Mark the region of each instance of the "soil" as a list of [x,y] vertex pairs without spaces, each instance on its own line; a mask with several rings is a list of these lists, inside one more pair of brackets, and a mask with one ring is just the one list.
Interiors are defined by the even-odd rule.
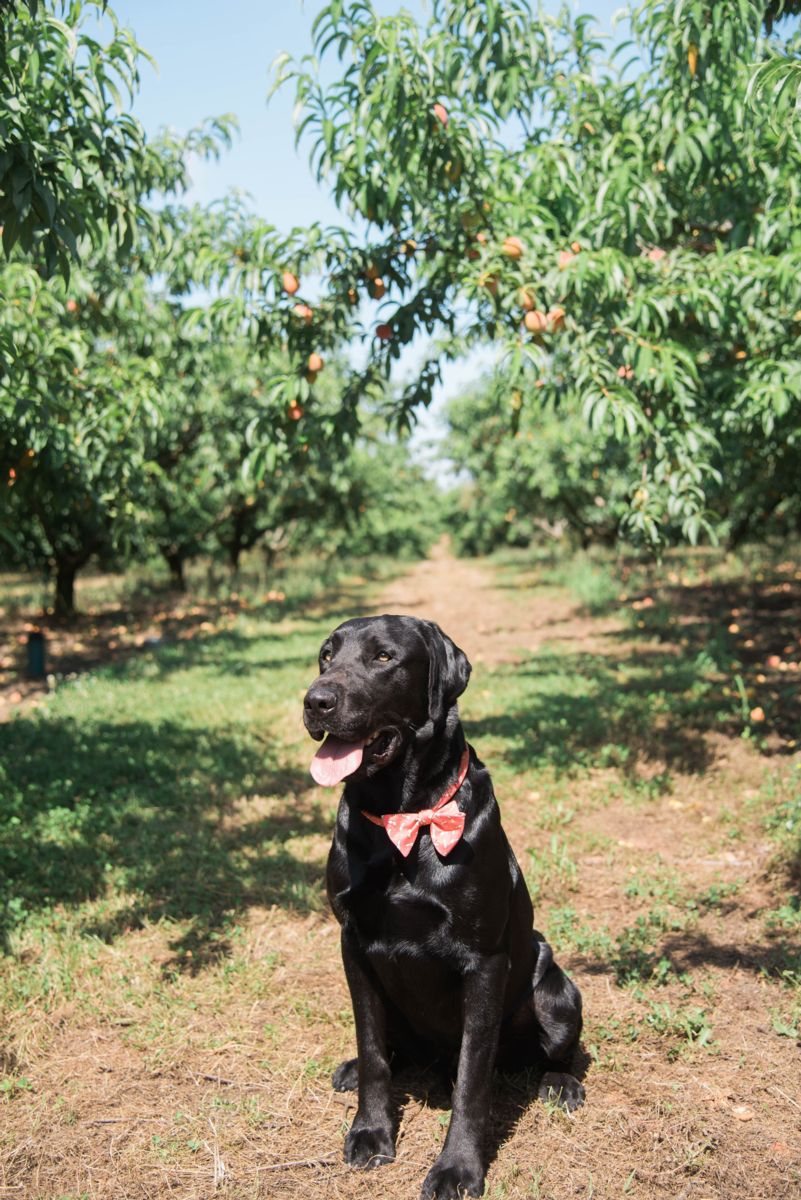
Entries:
[[540,587],[534,596],[516,591],[503,591],[481,561],[454,558],[445,539],[435,546],[429,558],[385,588],[376,605],[376,610],[421,615],[437,622],[466,652],[474,665],[518,662],[547,643],[566,643],[593,651],[603,647],[608,634],[622,632],[618,619],[581,617],[576,606],[566,602],[565,592]]
[[[782,983],[782,946],[766,934],[764,914],[786,900],[786,881],[777,869],[755,799],[765,779],[766,761],[743,740],[710,734],[705,774],[675,772],[673,791],[637,807],[600,769],[576,780],[569,799],[579,814],[564,831],[579,870],[570,887],[544,885],[536,921],[545,932],[570,909],[575,923],[616,935],[661,901],[631,894],[630,885],[644,871],[677,879],[682,902],[717,888],[718,901],[697,908],[693,921],[660,930],[658,952],[672,964],[665,983],[620,986],[612,955],[576,948],[560,958],[583,992],[587,1027],[575,1068],[585,1077],[587,1105],[570,1116],[535,1101],[536,1083],[523,1075],[497,1079],[486,1195],[493,1198],[637,1197],[643,1200],[776,1200],[801,1196],[801,1050],[795,1037],[777,1031],[777,1018],[791,1008],[792,991]],[[244,952],[258,965],[268,950],[275,963],[267,990],[256,991],[234,981],[210,995],[198,989],[192,1022],[157,1052],[130,1033],[141,1017],[134,993],[115,1023],[89,1024],[69,1011],[42,1016],[48,1027],[41,1054],[31,1033],[24,1068],[43,1100],[28,1116],[0,1170],[0,1195],[30,1198],[295,1197],[404,1200],[415,1197],[444,1137],[450,1101],[438,1078],[406,1072],[396,1081],[401,1123],[396,1161],[377,1172],[352,1171],[340,1159],[354,1099],[331,1092],[327,1069],[350,1051],[349,1000],[340,961],[336,926],[327,912],[296,914],[277,907],[248,913]],[[613,633],[625,636],[616,619],[585,617],[564,592],[546,588],[524,603],[480,563],[457,561],[443,548],[384,589],[373,610],[416,613],[436,620],[472,658],[475,687],[483,667],[517,662],[554,641],[602,654]],[[553,834],[541,830],[537,794],[526,791],[525,778],[501,806],[512,847],[548,842]],[[202,1114],[205,1129],[192,1158],[179,1167],[165,1150],[177,1138],[181,1113]],[[165,954],[162,934],[147,927],[128,936],[148,964]],[[722,808],[736,810],[738,838],[729,840],[719,820]],[[69,1128],[52,1113],[55,1096],[68,1097]],[[696,1034],[664,1032],[676,1019]],[[326,1063],[326,1073],[308,1069],[308,1062]]]

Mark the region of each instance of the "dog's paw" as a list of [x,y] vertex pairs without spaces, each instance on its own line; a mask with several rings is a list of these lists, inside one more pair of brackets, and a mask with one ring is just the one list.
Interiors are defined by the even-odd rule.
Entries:
[[484,1190],[485,1170],[482,1162],[477,1158],[460,1155],[443,1153],[428,1173],[422,1187],[420,1200],[460,1200],[461,1196],[478,1197],[482,1195]]
[[353,1166],[365,1169],[375,1168],[393,1160],[395,1156],[394,1141],[390,1130],[379,1127],[373,1128],[361,1127],[351,1129],[345,1140],[344,1155],[345,1161]]
[[343,1061],[335,1070],[332,1077],[332,1085],[334,1090],[339,1091],[352,1091],[357,1089],[358,1083],[358,1060],[354,1058],[352,1059]]
[[543,1076],[538,1089],[538,1097],[541,1101],[557,1105],[571,1112],[583,1105],[586,1093],[582,1084],[573,1076],[567,1073],[555,1072],[547,1072]]

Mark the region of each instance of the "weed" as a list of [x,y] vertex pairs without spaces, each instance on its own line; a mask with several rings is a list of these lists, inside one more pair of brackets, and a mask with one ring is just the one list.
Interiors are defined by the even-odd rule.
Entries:
[[585,1040],[588,1051],[598,1066],[609,1071],[617,1071],[621,1068],[620,1051],[621,1044],[632,1044],[638,1040],[639,1032],[636,1022],[632,1017],[625,1020],[613,1017],[586,1029]]
[[604,743],[599,749],[597,757],[597,765],[603,768],[614,767],[625,767],[628,763],[631,757],[631,749],[627,746],[622,744],[608,743]]
[[704,912],[715,910],[722,910],[726,908],[728,900],[740,891],[740,883],[736,881],[721,883],[713,883],[704,891],[687,901],[687,906],[689,910],[698,909]]
[[797,1042],[801,1039],[801,1002],[797,1002],[789,1011],[775,1007],[770,1009],[773,1030],[781,1036],[789,1038]]
[[764,914],[765,927],[768,933],[774,933],[778,930],[796,930],[801,929],[801,895],[791,896],[788,902],[775,909],[769,911]]
[[670,960],[655,953],[659,934],[669,931],[680,931],[686,928],[688,919],[685,915],[662,908],[656,908],[636,918],[634,924],[626,927],[617,936],[611,960],[617,983],[622,986],[637,985],[647,981],[657,984],[664,984],[675,977],[675,970]]
[[0,1081],[0,1097],[6,1100],[13,1099],[14,1096],[22,1092],[31,1091],[33,1084],[24,1076],[7,1076]]
[[618,605],[619,584],[608,564],[601,564],[594,562],[586,555],[577,555],[570,562],[568,567],[561,572],[561,576],[554,572],[549,573],[551,581],[563,583],[588,613],[595,615],[603,613]]
[[651,801],[672,793],[674,787],[673,774],[669,771],[662,771],[651,775],[636,777],[631,781],[635,797]]
[[677,1058],[687,1049],[696,1047],[709,1048],[713,1045],[713,1032],[704,1008],[696,1007],[676,1010],[669,1003],[650,1001],[644,1020],[647,1026],[661,1037],[668,1039],[674,1043],[667,1049],[667,1058],[672,1061]]
[[762,789],[762,799],[775,805],[768,814],[766,821],[768,829],[788,855],[801,854],[801,763],[797,763],[791,775],[778,777],[774,775],[768,776]]
[[556,888],[563,890],[574,891],[577,887],[578,869],[568,850],[566,841],[554,833],[551,837],[548,848],[540,851],[529,849],[529,868],[525,875],[534,903],[539,900],[544,890]]
[[655,898],[676,905],[682,902],[683,888],[676,874],[666,871],[648,873],[641,871],[637,871],[624,888],[624,895],[628,898]]
[[538,815],[538,825],[544,832],[550,832],[559,829],[563,829],[573,821],[576,815],[576,808],[561,799],[543,809]]

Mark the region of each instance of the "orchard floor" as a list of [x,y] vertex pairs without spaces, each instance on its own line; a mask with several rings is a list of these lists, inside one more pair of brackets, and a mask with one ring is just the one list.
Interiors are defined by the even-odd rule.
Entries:
[[[456,560],[444,548],[379,591],[355,580],[347,593],[279,621],[238,613],[198,634],[77,679],[0,729],[19,744],[17,762],[29,785],[58,790],[40,754],[61,754],[73,787],[96,805],[78,828],[58,826],[59,794],[47,814],[53,855],[36,868],[49,898],[7,932],[7,956],[0,959],[0,1200],[125,1200],[211,1197],[414,1198],[445,1136],[450,1099],[437,1077],[409,1070],[396,1079],[400,1121],[396,1162],[368,1174],[345,1167],[340,1154],[354,1099],[331,1092],[330,1071],[354,1046],[336,926],[325,907],[321,882],[336,800],[306,776],[311,747],[299,725],[300,696],[313,673],[314,648],[327,627],[356,611],[408,611],[436,619],[470,655],[474,674],[461,706],[470,739],[493,772],[506,830],[532,888],[538,920],[585,996],[585,1033],[575,1067],[584,1077],[588,1103],[571,1117],[536,1102],[536,1080],[525,1074],[497,1079],[486,1195],[493,1198],[664,1197],[673,1200],[777,1200],[801,1195],[801,957],[796,855],[771,833],[770,814],[797,812],[801,758],[786,731],[743,738],[736,693],[750,695],[749,652],[765,638],[801,635],[796,563],[778,581],[787,603],[757,630],[724,587],[710,610],[706,579],[636,591],[595,617],[535,568]],[[704,648],[721,622],[731,639],[748,632],[734,685]]]

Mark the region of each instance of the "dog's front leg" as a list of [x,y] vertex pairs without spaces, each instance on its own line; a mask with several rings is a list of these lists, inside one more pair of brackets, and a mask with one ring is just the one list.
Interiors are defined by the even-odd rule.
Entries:
[[354,1013],[357,1046],[358,1082],[358,1109],[351,1128],[346,1137],[344,1155],[347,1162],[354,1166],[373,1168],[395,1158],[394,1133],[391,1108],[390,1082],[391,1078],[386,1035],[386,1014],[383,1000],[379,993],[365,955],[352,935],[342,930],[342,955]]
[[460,1196],[479,1196],[483,1193],[485,1176],[484,1145],[489,1116],[491,1089],[509,967],[508,955],[498,954],[485,959],[480,966],[465,976],[462,993],[463,1013],[463,1028],[456,1083],[452,1098],[452,1116],[443,1150],[424,1181],[420,1200],[453,1200]]

